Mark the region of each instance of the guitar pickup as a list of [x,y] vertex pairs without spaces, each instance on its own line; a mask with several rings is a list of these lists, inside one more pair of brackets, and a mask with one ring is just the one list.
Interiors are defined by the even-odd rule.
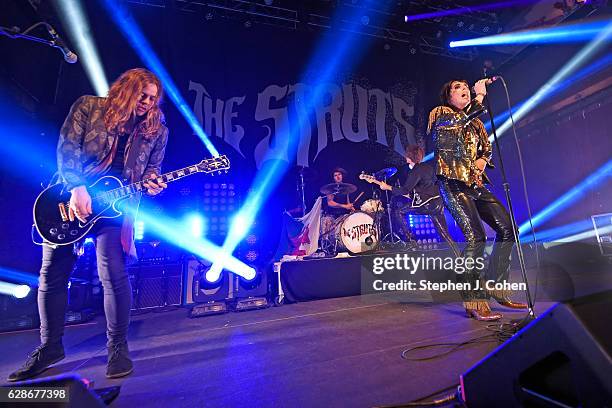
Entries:
[[69,221],[69,219],[65,204],[63,203],[59,203],[58,205],[61,217],[63,222]]

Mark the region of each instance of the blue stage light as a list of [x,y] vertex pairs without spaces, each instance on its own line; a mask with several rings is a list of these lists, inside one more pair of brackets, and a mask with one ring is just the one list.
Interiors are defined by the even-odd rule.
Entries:
[[27,285],[17,284],[6,282],[0,281],[0,294],[8,295],[13,296],[20,299],[26,297],[30,292],[30,287]]
[[417,14],[415,15],[406,15],[404,18],[405,22],[410,22],[431,19],[440,19],[444,17],[451,16],[472,14],[476,11],[494,10],[511,7],[524,4],[534,3],[540,0],[509,0],[505,1],[479,5],[475,5],[445,10],[441,10],[434,12]]
[[26,285],[16,285],[13,290],[13,296],[19,299],[21,299],[27,297],[30,292],[30,287]]
[[79,60],[83,63],[86,73],[98,96],[106,96],[109,89],[109,85],[104,72],[103,66],[94,41],[86,14],[83,9],[79,0],[59,0],[56,4],[64,26],[67,28],[70,39],[75,46],[79,56]]
[[38,275],[34,275],[29,273],[25,273],[2,267],[0,267],[0,280],[6,280],[26,284],[30,286],[38,286]]
[[253,269],[243,262],[221,250],[220,247],[203,238],[199,238],[193,237],[188,227],[185,227],[184,221],[179,221],[164,217],[158,214],[149,214],[146,210],[142,209],[138,213],[138,219],[145,223],[148,231],[153,234],[162,237],[166,241],[195,255],[210,262],[213,262],[221,258],[225,260],[225,269],[230,271],[247,279],[254,275]]
[[[593,229],[593,225],[591,219],[587,219],[575,222],[564,225],[546,230],[536,232],[536,239],[540,242],[551,242],[562,238],[584,232]],[[530,233],[520,240],[523,243],[534,242]]]
[[[607,181],[612,175],[612,158],[580,183],[571,189],[533,216],[532,223],[534,227],[542,224],[552,218],[561,211],[580,199],[583,198],[587,191],[591,190],[601,184]],[[531,231],[531,226],[527,220],[518,228],[521,235],[525,234]]]
[[[602,29],[597,37],[584,47],[569,61],[550,79],[514,113],[514,121],[517,122],[525,116],[541,103],[548,98],[551,92],[555,90],[558,85],[567,78],[592,56],[607,44],[612,35],[612,21]],[[507,119],[497,130],[497,135],[500,136],[512,127],[511,119]]]
[[205,229],[204,218],[198,213],[187,215],[186,220],[186,224],[187,228],[192,236],[196,238],[202,238],[204,234]]
[[539,43],[559,43],[582,42],[590,41],[598,36],[610,22],[610,20],[568,25],[561,25],[550,28],[539,29],[500,34],[496,35],[456,41],[452,41],[448,44],[450,48],[473,46],[508,45]]
[[105,0],[103,3],[114,20],[126,38],[150,70],[158,76],[167,94],[196,134],[202,141],[209,152],[216,158],[220,155],[206,134],[192,111],[180,93],[178,88],[172,79],[170,75],[155,53],[152,47],[134,20],[128,13],[126,9],[119,4],[116,0]]
[[[310,86],[311,92],[305,93],[302,107],[296,111],[296,118],[277,132],[277,142],[275,148],[269,150],[267,156],[262,160],[263,164],[252,183],[250,191],[239,213],[246,225],[250,225],[286,172],[291,158],[295,157],[300,140],[300,135],[310,124],[310,117],[327,95],[327,85],[334,80],[340,68],[347,72],[368,48],[364,38],[358,34],[364,27],[361,20],[362,9],[340,7],[333,19],[331,27],[342,27],[342,30],[332,30],[317,49],[299,82]],[[208,272],[213,279],[224,269],[223,259],[230,255],[249,231],[243,224],[234,222],[226,238],[222,250],[227,255],[215,261]],[[366,7],[376,4],[380,7],[390,7],[391,1],[382,4],[373,0],[366,0],[361,6]],[[309,77],[313,72],[317,73],[315,81]],[[252,270],[253,278],[256,270]]]
[[[594,229],[592,228],[589,230],[578,233],[566,236],[560,237],[550,242],[546,242],[543,244],[544,248],[550,248],[559,245],[587,240],[589,240],[597,235]],[[600,235],[605,234],[612,234],[612,225],[609,225],[602,228],[598,231]]]

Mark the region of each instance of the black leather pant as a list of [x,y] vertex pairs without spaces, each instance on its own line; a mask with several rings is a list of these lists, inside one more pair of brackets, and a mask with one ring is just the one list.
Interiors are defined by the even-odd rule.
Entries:
[[406,215],[411,214],[428,215],[433,223],[441,238],[445,240],[456,256],[460,256],[460,252],[455,242],[449,233],[444,212],[444,202],[440,199],[435,199],[420,207],[411,208],[411,200],[399,195],[392,198],[392,206],[393,210],[394,224],[400,227],[406,241],[412,241],[412,235],[409,227],[406,221]]
[[[469,282],[475,286],[477,279],[492,280],[499,282],[508,280],[511,254],[515,241],[509,214],[501,202],[485,187],[470,187],[461,181],[448,179],[441,177],[439,181],[440,191],[445,204],[460,227],[466,239],[466,246],[463,252],[463,258],[472,257],[483,257],[486,243],[486,235],[481,220],[488,224],[496,233],[495,241],[488,268],[484,272],[474,268],[464,273],[459,280]],[[488,298],[486,291],[466,291],[463,297],[473,298]]]
[[[102,220],[92,230],[96,240],[96,253],[99,277],[104,289],[104,307],[107,323],[107,336],[109,345],[126,341],[132,298],[132,292],[125,265],[125,258],[121,242],[121,226],[112,221]],[[41,343],[57,343],[61,341],[64,331],[64,322],[67,304],[67,284],[76,259],[71,245],[54,248],[43,246],[43,257],[39,280],[38,299],[38,305],[41,324],[40,327]]]

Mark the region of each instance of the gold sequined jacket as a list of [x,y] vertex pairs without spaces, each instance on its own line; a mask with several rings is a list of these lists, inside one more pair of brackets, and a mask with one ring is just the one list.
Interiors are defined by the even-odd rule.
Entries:
[[458,111],[446,106],[438,106],[431,111],[429,117],[428,131],[433,137],[436,174],[451,179],[459,180],[470,186],[475,184],[481,186],[486,182],[490,182],[485,173],[480,173],[475,164],[479,158],[486,159],[488,167],[493,167],[491,161],[492,151],[487,132],[481,120],[476,117],[487,111],[478,101],[474,100],[463,110]]

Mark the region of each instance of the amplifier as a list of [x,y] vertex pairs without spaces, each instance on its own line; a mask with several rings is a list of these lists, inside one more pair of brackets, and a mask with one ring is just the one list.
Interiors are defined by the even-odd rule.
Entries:
[[184,257],[183,251],[167,243],[159,241],[151,241],[147,242],[137,242],[136,245],[137,254],[139,262],[142,262],[150,264],[181,263]]
[[128,274],[132,288],[133,297],[132,310],[137,310],[155,308],[182,304],[183,268],[183,263],[153,264],[141,262],[138,264],[128,268]]

